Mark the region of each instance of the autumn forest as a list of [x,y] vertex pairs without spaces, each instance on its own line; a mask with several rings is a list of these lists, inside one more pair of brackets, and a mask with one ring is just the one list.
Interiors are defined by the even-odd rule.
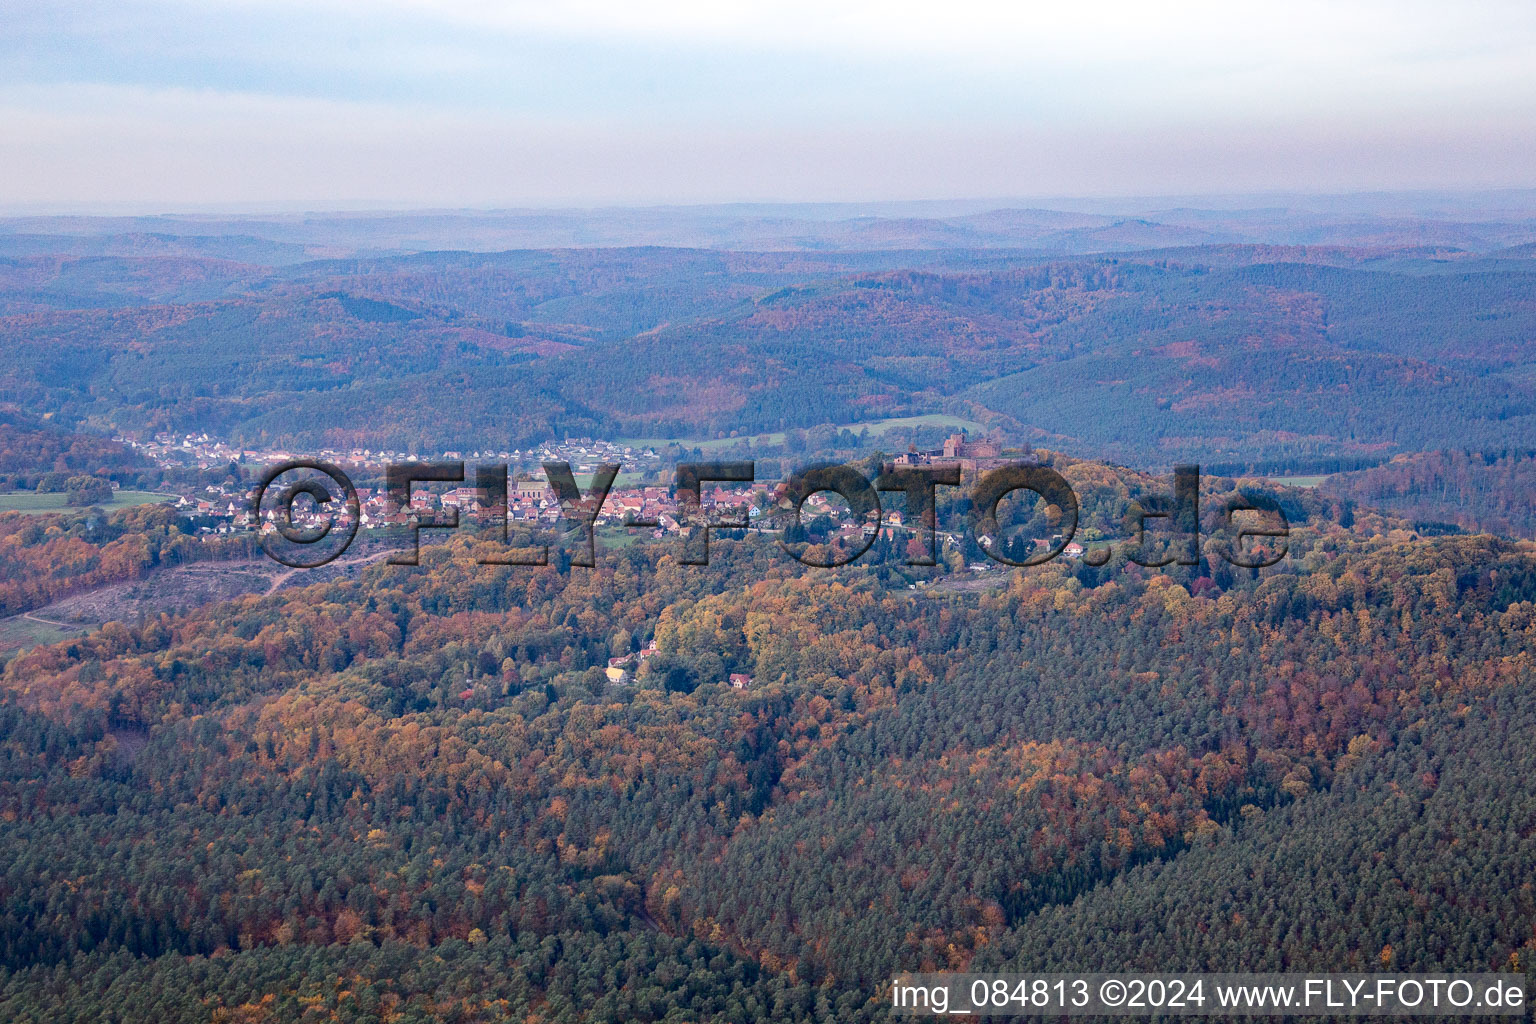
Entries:
[[[530,248],[476,252],[342,244],[317,255],[252,223],[238,233],[0,230],[0,632],[0,865],[0,1020],[23,1022],[814,1022],[887,1020],[882,988],[898,970],[1529,971],[1536,960],[1536,745],[1536,349],[1536,269],[1529,246],[1419,246],[1376,235],[1338,242],[1051,247]],[[572,564],[560,525],[533,524],[557,555],[541,566],[489,565],[482,533],[424,534],[417,567],[380,558],[404,532],[366,531],[352,562],[310,575],[268,562],[257,529],[228,529],[160,494],[237,494],[260,475],[260,459],[166,458],[186,437],[255,451],[390,448],[430,457],[607,438],[648,454],[622,486],[666,493],[678,461],[755,459],[761,521],[712,531],[708,566],[686,565],[667,530],[600,529],[594,567]],[[957,466],[964,482],[937,503],[938,565],[916,565],[910,525],[884,523],[856,563],[813,569],[786,555],[780,537],[852,544],[831,510],[786,529],[775,486],[796,465],[836,461],[872,478],[895,459]],[[998,560],[1060,532],[1060,508],[1014,500],[996,552],[970,534],[970,487],[991,458],[1048,467],[1072,485],[1082,549],[1029,568]],[[1175,463],[1201,462],[1196,564],[1129,557],[1166,534]],[[1289,533],[1231,540],[1231,508],[1279,510]],[[1263,549],[1260,569],[1217,556],[1221,542]],[[225,586],[173,605],[157,600],[206,576]]]

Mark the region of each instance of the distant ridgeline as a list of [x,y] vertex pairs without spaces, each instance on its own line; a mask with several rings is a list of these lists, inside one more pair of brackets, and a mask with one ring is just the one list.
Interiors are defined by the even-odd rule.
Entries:
[[789,428],[873,424],[917,413],[958,410],[1024,443],[1138,464],[1292,465],[1335,472],[1404,451],[1464,447],[1488,452],[1521,447],[1536,437],[1535,262],[1528,255],[1226,245],[1068,258],[1003,252],[747,253],[664,248],[424,254],[256,265],[195,256],[20,259],[0,268],[0,387],[0,402],[138,433],[204,431],[250,444],[438,450],[519,446],[565,436],[680,438],[756,437],[762,449]]

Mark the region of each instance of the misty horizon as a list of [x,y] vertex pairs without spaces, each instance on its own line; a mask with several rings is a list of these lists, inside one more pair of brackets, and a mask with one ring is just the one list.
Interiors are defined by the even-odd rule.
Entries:
[[137,209],[245,205],[564,206],[887,200],[916,196],[1133,195],[1530,187],[1536,159],[1536,8],[1500,0],[1463,5],[1310,2],[1280,10],[1189,1],[1152,8],[1104,0],[1076,12],[964,2],[950,5],[670,4],[640,11],[604,0],[558,6],[403,0],[362,8],[342,0],[201,5],[178,0],[78,1],[66,16],[46,8],[16,10],[0,45],[0,208],[74,209],[129,202]]

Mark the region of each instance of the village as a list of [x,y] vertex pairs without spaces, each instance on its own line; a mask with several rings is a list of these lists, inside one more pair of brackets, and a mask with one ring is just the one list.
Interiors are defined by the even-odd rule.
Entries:
[[[689,525],[672,485],[634,481],[665,478],[663,458],[654,449],[583,437],[524,450],[445,452],[433,457],[382,449],[321,450],[311,453],[233,445],[205,434],[177,436],[158,434],[150,442],[118,439],[161,465],[213,472],[232,465],[242,472],[177,496],[173,503],[193,533],[228,536],[256,529],[264,534],[278,529],[276,507],[263,507],[258,522],[250,506],[249,479],[264,467],[311,456],[339,466],[362,481],[379,481],[389,465],[453,461],[475,464],[497,462],[509,467],[505,511],[509,527],[527,530],[554,529],[568,519],[542,465],[546,462],[568,463],[583,490],[602,463],[618,463],[623,469],[618,479],[629,483],[611,487],[593,522],[598,528],[644,529],[654,540],[682,533]],[[470,526],[492,523],[500,510],[485,491],[472,485],[415,484],[408,507],[395,507],[381,482],[376,486],[357,486],[359,530],[369,532],[405,529],[429,517]],[[698,498],[704,510],[743,509],[745,530],[777,532],[789,524],[793,513],[783,481],[756,481],[750,484],[704,485]],[[802,524],[825,516],[828,542],[854,546],[880,532],[890,541],[909,532],[900,503],[885,503],[879,523],[850,521],[845,502],[822,491],[809,496],[800,510]],[[973,440],[958,432],[931,451],[912,450],[892,458],[894,466],[954,466],[970,477],[1017,459],[992,439]],[[293,524],[302,527],[323,525],[352,526],[350,509],[333,514],[302,495],[293,505]],[[1062,551],[1068,559],[1082,557],[1083,546],[1072,542]],[[590,503],[583,501],[576,511],[590,516]],[[1036,541],[1036,548],[1045,548],[1060,538]]]

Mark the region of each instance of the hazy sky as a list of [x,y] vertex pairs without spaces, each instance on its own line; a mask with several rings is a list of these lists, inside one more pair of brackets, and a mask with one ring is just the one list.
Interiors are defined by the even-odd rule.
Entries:
[[1536,185],[1536,2],[1299,0],[973,2],[645,2],[641,0],[60,0],[0,0],[0,206],[125,203],[165,209],[224,203],[373,201],[433,206],[1127,194]]

